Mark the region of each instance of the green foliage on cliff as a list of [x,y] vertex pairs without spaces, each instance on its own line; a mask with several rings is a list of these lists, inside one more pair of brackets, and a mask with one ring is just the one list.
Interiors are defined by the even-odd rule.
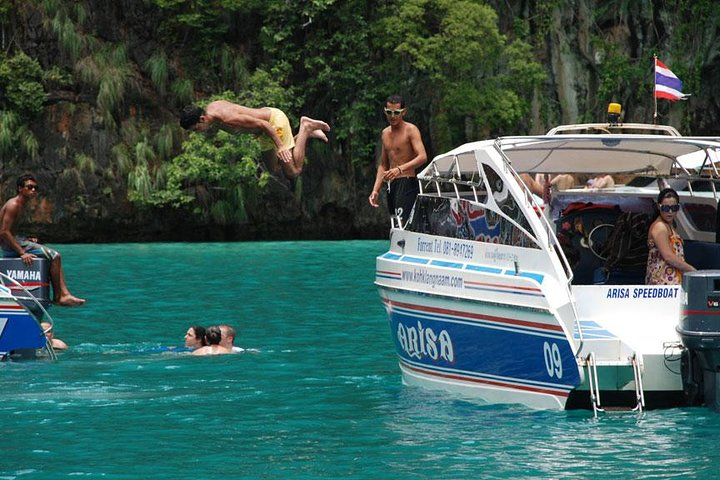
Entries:
[[[139,206],[185,208],[217,222],[235,222],[246,216],[245,205],[269,183],[261,167],[261,154],[254,136],[220,134],[209,138],[181,131],[175,118],[184,104],[223,98],[253,107],[274,106],[285,111],[296,130],[301,114],[323,119],[332,125],[331,144],[310,151],[347,172],[371,171],[376,159],[379,132],[386,124],[381,108],[388,94],[403,94],[409,107],[408,120],[419,126],[430,155],[466,142],[501,134],[535,132],[547,126],[532,123],[562,117],[574,101],[577,120],[595,120],[610,99],[637,106],[649,98],[651,54],[658,53],[686,83],[688,91],[697,94],[715,88],[701,79],[718,67],[720,49],[715,33],[720,22],[720,11],[711,0],[673,0],[662,5],[648,0],[497,2],[466,0],[153,0],[117,4],[79,0],[33,0],[26,2],[0,1],[0,38],[15,38],[29,21],[15,21],[19,16],[42,21],[47,35],[32,35],[39,43],[54,39],[55,45],[35,45],[38,59],[23,54],[19,41],[7,41],[0,57],[0,154],[42,155],[29,125],[44,111],[46,94],[69,74],[73,76],[67,95],[91,104],[93,127],[118,143],[102,151],[94,169],[121,184],[114,190]],[[86,175],[91,169],[90,150],[67,154]],[[570,71],[579,78],[561,78]],[[564,62],[574,63],[565,71]]]
[[10,57],[0,56],[0,88],[3,92],[0,102],[0,107],[4,110],[14,111],[23,120],[31,120],[43,111],[43,105],[46,95],[42,85],[43,71],[39,63],[22,52]]
[[[285,111],[295,126],[301,114],[326,119],[332,126],[332,136],[352,164],[373,164],[378,132],[384,125],[380,111],[387,94],[402,93],[421,128],[435,132],[434,138],[425,140],[439,150],[498,131],[510,130],[527,118],[533,91],[545,77],[539,64],[534,60],[531,46],[520,39],[509,40],[499,32],[497,15],[491,7],[471,1],[425,0],[386,2],[315,0],[302,3],[275,1],[264,2],[236,1],[220,5],[216,2],[153,1],[167,14],[161,29],[168,38],[184,38],[192,53],[183,55],[182,64],[194,63],[190,75],[194,85],[206,88],[210,98],[224,98],[254,107],[273,105]],[[254,139],[235,139],[224,135],[205,139],[192,135],[184,142],[182,154],[170,163],[167,183],[149,196],[132,196],[135,201],[162,204],[205,203],[198,196],[197,182],[217,186],[223,177],[242,185],[246,195],[266,182],[247,162],[260,160]],[[246,48],[233,52],[226,38],[234,32],[256,51],[252,57],[245,55]],[[251,12],[261,17],[245,25],[228,23],[228,17]],[[240,89],[220,94],[221,88],[236,84],[242,78]],[[191,172],[192,181],[181,181],[184,172]],[[227,148],[218,144],[218,140],[231,143]],[[167,78],[164,72],[150,76]],[[151,64],[161,63],[153,56]],[[241,159],[237,164],[228,158]]]
[[35,135],[30,128],[30,123],[42,114],[47,95],[44,83],[65,83],[67,79],[55,68],[45,71],[36,60],[20,51],[12,55],[0,54],[0,158],[13,158],[17,155],[26,155],[35,160],[39,153],[39,145]]
[[451,148],[458,143],[488,136],[492,133],[517,128],[529,111],[530,95],[544,78],[541,66],[533,60],[531,46],[519,39],[510,42],[499,32],[496,12],[489,6],[470,1],[440,0],[410,0],[401,3],[395,15],[387,15],[379,20],[380,28],[386,34],[382,37],[383,47],[393,52],[399,63],[405,63],[409,74],[420,79],[411,89],[425,91],[432,120],[440,131],[450,132],[449,137],[438,141],[437,147],[442,150]]
[[[359,167],[374,163],[378,135],[385,122],[381,110],[385,98],[394,92],[404,95],[411,111],[410,118],[428,135],[426,143],[431,151],[446,149],[458,143],[506,130],[515,130],[527,117],[533,92],[544,78],[530,46],[518,38],[509,39],[499,31],[497,14],[490,6],[474,1],[429,0],[385,1],[351,0],[308,0],[302,3],[279,0],[150,0],[144,3],[154,29],[143,41],[154,45],[141,54],[130,49],[132,40],[126,33],[110,35],[95,29],[89,3],[58,0],[33,0],[48,30],[57,40],[60,64],[73,73],[76,87],[92,94],[104,128],[117,132],[123,143],[112,148],[115,165],[108,175],[127,175],[127,198],[138,205],[185,207],[221,223],[244,217],[244,203],[268,184],[268,174],[263,172],[259,147],[254,137],[219,134],[211,138],[181,132],[174,118],[153,125],[124,120],[141,87],[136,72],[142,72],[149,84],[176,112],[190,100],[223,98],[253,107],[274,106],[286,112],[296,130],[301,114],[323,119],[331,123],[334,149],[326,149],[328,157],[342,151],[340,160]],[[24,98],[23,111],[42,109],[41,89]],[[82,165],[88,165],[87,156],[76,156]]]

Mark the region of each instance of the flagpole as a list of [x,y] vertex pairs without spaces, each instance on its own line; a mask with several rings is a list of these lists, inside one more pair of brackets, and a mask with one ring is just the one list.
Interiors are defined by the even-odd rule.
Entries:
[[657,125],[657,115],[658,117],[657,108],[657,98],[656,94],[657,78],[657,71],[656,73],[657,65],[657,57],[655,53],[653,56],[653,81],[654,85],[653,92],[654,106],[654,110],[653,123]]

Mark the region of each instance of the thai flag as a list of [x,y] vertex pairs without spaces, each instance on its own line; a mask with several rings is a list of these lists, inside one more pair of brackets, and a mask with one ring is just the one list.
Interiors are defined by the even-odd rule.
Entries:
[[691,95],[682,93],[682,81],[664,64],[655,57],[655,97],[673,101],[686,99]]

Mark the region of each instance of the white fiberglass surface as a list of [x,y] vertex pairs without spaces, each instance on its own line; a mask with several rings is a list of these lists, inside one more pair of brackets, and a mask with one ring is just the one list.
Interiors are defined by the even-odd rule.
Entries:
[[680,341],[675,329],[679,321],[682,291],[681,286],[613,285],[573,286],[573,292],[576,298],[578,315],[581,321],[592,321],[602,329],[611,333],[640,353],[662,353],[665,343]]

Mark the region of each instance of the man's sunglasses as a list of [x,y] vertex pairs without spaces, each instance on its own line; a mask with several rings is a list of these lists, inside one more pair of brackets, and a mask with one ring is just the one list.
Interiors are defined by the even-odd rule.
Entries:
[[386,115],[391,116],[398,116],[402,114],[405,110],[404,108],[402,109],[395,109],[397,110],[385,108],[384,111]]
[[39,191],[39,186],[37,185],[31,184],[33,185],[26,185],[23,187],[33,191]]
[[659,210],[664,213],[669,213],[674,212],[672,213],[678,212],[680,208],[680,207],[679,203],[675,205],[660,205]]

